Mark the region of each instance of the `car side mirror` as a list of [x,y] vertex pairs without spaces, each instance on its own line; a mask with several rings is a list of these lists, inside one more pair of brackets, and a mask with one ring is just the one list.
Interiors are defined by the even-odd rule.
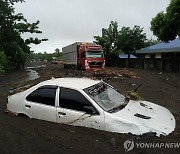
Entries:
[[99,114],[98,113],[94,108],[93,106],[84,106],[84,111],[93,115]]

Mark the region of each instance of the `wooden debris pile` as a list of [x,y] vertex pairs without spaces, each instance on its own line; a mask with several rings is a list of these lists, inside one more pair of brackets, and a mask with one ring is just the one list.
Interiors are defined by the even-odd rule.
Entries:
[[85,75],[87,77],[89,77],[93,79],[99,79],[106,78],[113,79],[118,78],[122,79],[131,78],[138,78],[138,76],[132,72],[131,72],[126,69],[122,70],[117,70],[119,71],[106,70],[96,71],[86,72]]

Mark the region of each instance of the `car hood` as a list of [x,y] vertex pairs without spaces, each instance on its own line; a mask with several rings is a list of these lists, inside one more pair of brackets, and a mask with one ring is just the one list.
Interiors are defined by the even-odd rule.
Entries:
[[125,133],[129,133],[140,135],[145,133],[154,132],[155,132],[157,136],[163,135],[167,135],[172,132],[175,128],[175,119],[171,112],[167,109],[163,107],[153,103],[145,101],[134,101],[130,100],[128,104],[127,104],[125,108],[117,112],[111,114],[113,115],[116,120],[115,120],[118,124],[120,121],[125,124],[123,125],[121,125],[120,131]]

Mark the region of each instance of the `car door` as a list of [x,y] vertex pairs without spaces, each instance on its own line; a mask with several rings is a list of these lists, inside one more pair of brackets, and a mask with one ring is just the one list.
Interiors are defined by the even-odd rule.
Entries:
[[26,97],[24,106],[23,107],[24,110],[27,115],[32,118],[44,120],[49,121],[56,122],[56,108],[55,103],[57,100],[56,96],[57,90],[57,86],[51,86],[47,85],[49,86],[43,86],[35,90],[30,94]]
[[72,125],[79,126],[91,127],[92,128],[104,130],[104,113],[100,113],[90,102],[83,94],[76,90],[67,88],[61,88],[60,91],[59,99],[59,103],[60,107],[57,107],[57,122],[60,123]]

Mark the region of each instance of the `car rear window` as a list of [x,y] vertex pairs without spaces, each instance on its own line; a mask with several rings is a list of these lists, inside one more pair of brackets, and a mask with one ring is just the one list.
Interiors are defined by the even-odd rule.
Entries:
[[43,104],[48,105],[55,106],[55,99],[57,86],[43,86],[34,91],[29,95],[28,95],[26,99],[29,101]]

